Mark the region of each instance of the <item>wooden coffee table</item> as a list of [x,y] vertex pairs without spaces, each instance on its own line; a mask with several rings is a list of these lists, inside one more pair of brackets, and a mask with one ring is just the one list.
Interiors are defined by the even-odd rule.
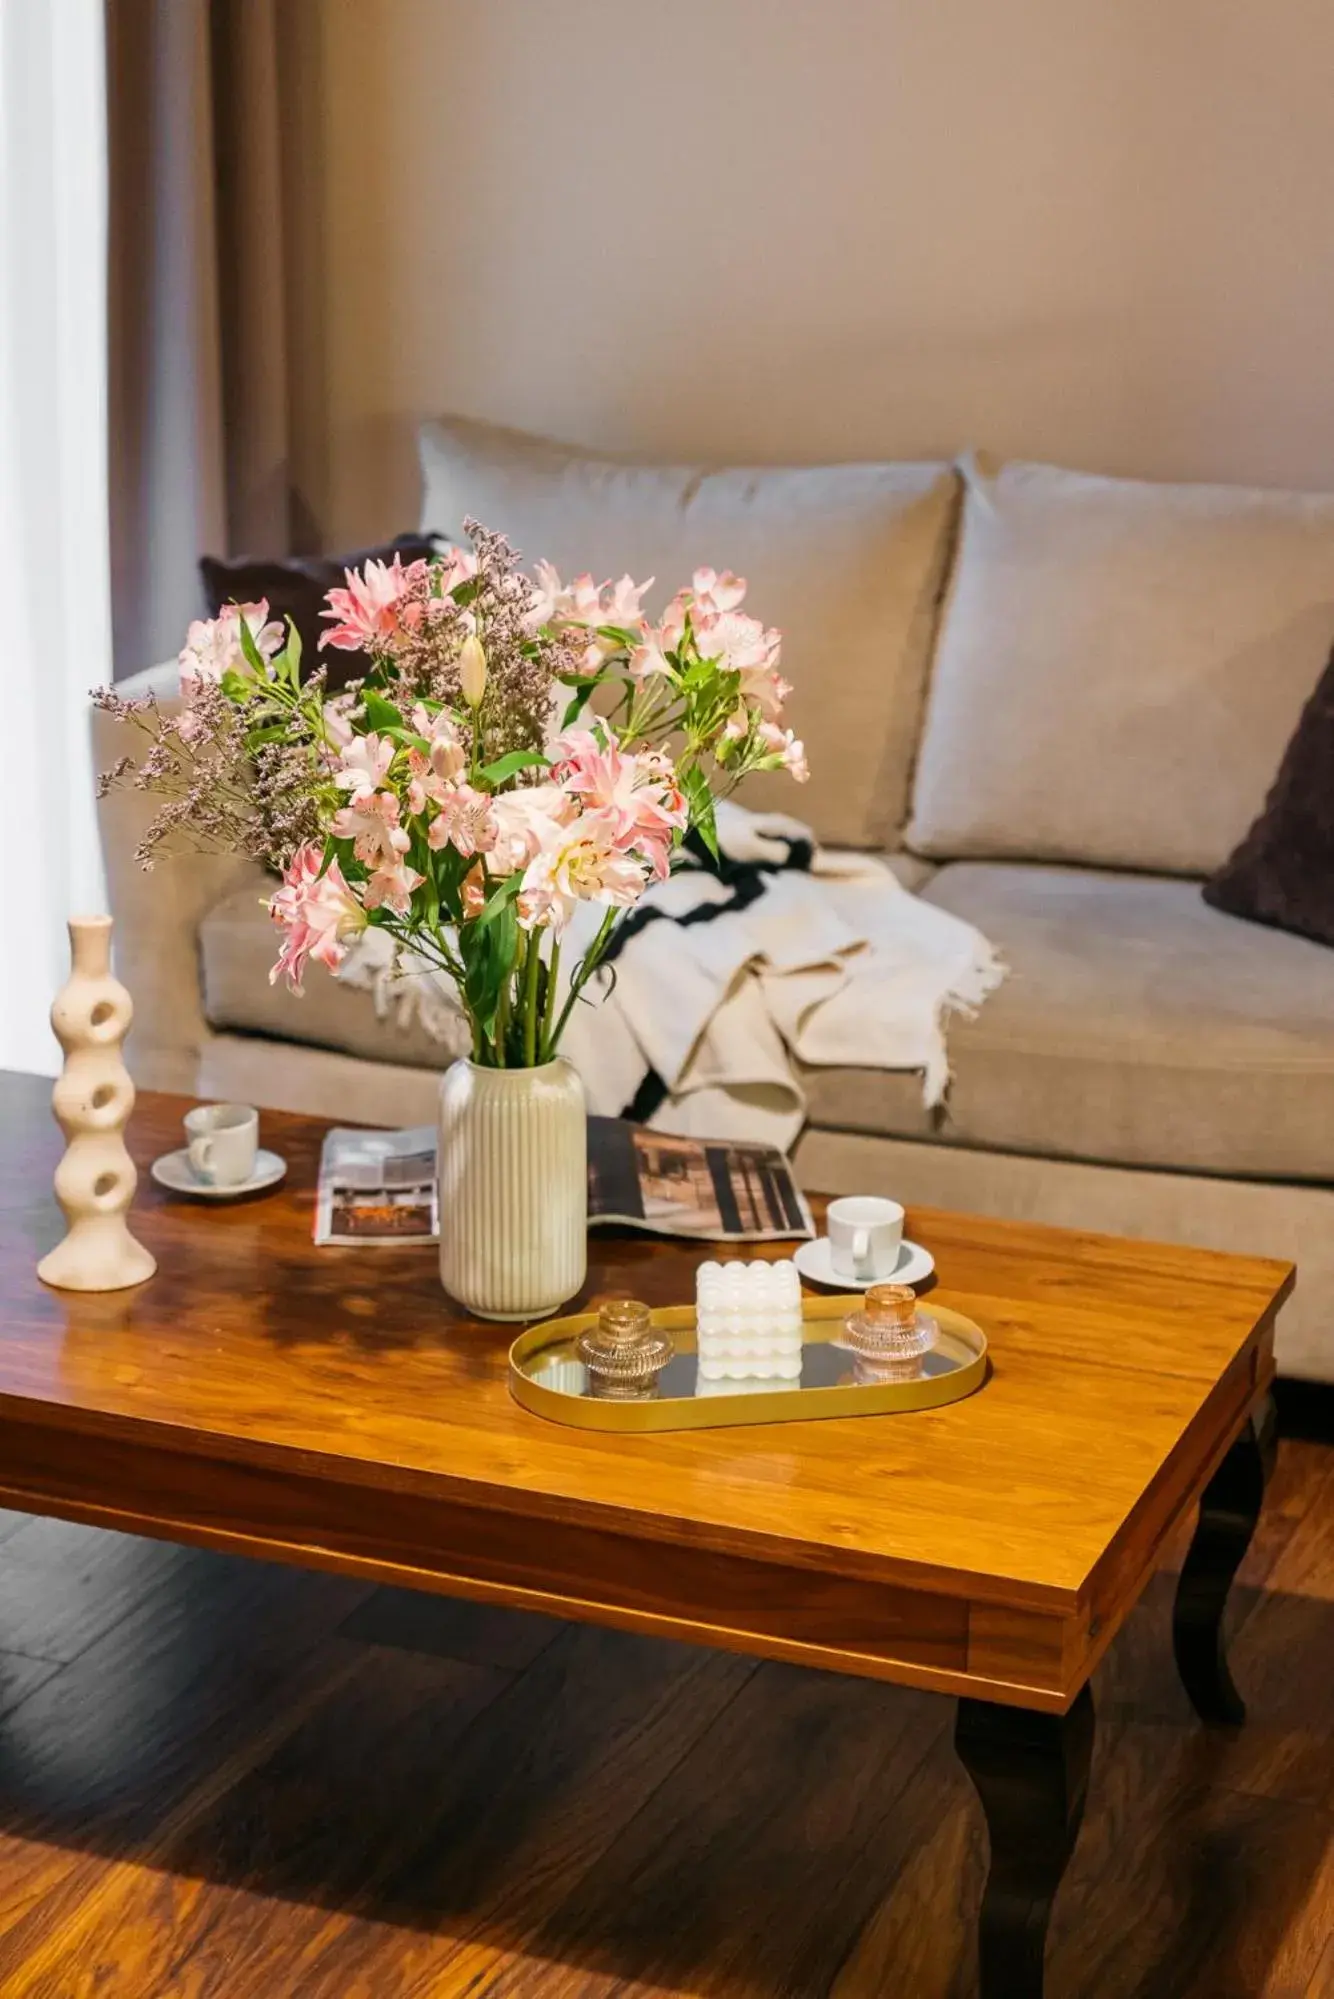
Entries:
[[[1080,1823],[1094,1728],[1088,1676],[1147,1583],[1173,1524],[1198,1501],[1201,1518],[1176,1597],[1176,1655],[1188,1693],[1206,1722],[1242,1719],[1220,1638],[1225,1596],[1259,1514],[1268,1449],[1273,1317],[1293,1278],[1290,1266],[914,1209],[909,1226],[937,1255],[940,1299],[978,1320],[991,1340],[993,1378],[968,1401],[909,1415],[625,1438],[553,1426],[517,1407],[506,1389],[507,1330],[468,1319],[442,1297],[433,1254],[419,1249],[314,1250],[311,1229],[320,1122],[266,1113],[263,1137],[290,1162],[286,1185],[268,1196],[215,1207],[165,1195],[142,1177],[134,1224],[159,1261],[158,1276],[137,1290],[88,1297],[45,1290],[33,1267],[61,1231],[50,1180],[61,1146],[43,1080],[0,1076],[0,1505],[699,1642],[957,1695],[957,1745],[987,1815],[993,1860],[981,1914],[982,1989],[988,1999],[1040,1994],[1047,1917]],[[647,1238],[594,1236],[586,1299],[627,1291],[656,1303],[688,1301],[700,1251]],[[177,1143],[185,1099],[142,1096],[130,1140],[141,1167]]]

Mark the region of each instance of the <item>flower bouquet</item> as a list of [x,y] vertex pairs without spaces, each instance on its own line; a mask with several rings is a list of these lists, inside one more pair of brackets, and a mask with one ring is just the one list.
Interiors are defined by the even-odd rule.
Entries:
[[[267,905],[281,937],[273,973],[300,991],[309,960],[336,971],[358,933],[376,926],[415,968],[429,967],[452,980],[473,1041],[464,1084],[447,1077],[442,1145],[442,1260],[448,1285],[477,1308],[494,1310],[501,1291],[514,1316],[529,1316],[535,1289],[558,1304],[583,1281],[583,1112],[577,1077],[557,1058],[563,1027],[611,947],[618,921],[669,869],[685,838],[715,852],[714,803],[752,770],[784,768],[804,778],[803,749],[780,720],[787,688],[778,671],[780,636],[742,610],[742,580],[700,568],[654,624],[640,608],[649,584],[565,582],[544,562],[530,578],[502,536],[468,521],[469,544],[411,564],[369,562],[328,595],[322,646],[360,650],[372,661],[365,678],[329,699],[322,669],[302,677],[300,634],[269,620],[267,604],[229,605],[217,619],[192,624],[182,656],[180,713],[101,691],[100,704],[148,732],[147,754],[124,758],[102,779],[165,794],[137,856],[146,867],[174,834],[256,856],[283,875]],[[463,1124],[480,1104],[515,1097],[509,1071],[542,1076],[578,1105],[578,1166],[552,1152],[550,1176],[579,1181],[578,1276],[570,1283],[572,1230],[510,1210],[511,1249],[528,1229],[533,1275],[508,1286],[471,1282],[444,1242],[481,1171],[478,1134],[454,1148],[450,1096],[465,1096]],[[540,1118],[532,1119],[528,1164],[541,1155]]]

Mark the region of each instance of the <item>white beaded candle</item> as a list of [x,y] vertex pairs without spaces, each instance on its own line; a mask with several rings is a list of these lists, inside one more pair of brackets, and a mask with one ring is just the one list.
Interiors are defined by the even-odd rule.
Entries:
[[800,1282],[795,1265],[791,1262],[705,1262],[697,1272],[696,1303],[697,1349],[700,1378],[705,1381],[760,1378],[799,1379],[802,1366],[802,1312]]

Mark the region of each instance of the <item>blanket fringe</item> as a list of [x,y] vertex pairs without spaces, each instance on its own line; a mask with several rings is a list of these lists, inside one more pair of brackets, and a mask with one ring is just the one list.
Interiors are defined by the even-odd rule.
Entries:
[[452,1057],[468,1055],[473,1045],[466,1018],[449,989],[431,974],[431,967],[415,954],[398,952],[384,931],[369,927],[352,945],[337,975],[343,984],[371,993],[377,1018],[390,1021],[403,1034],[417,1027]]
[[1008,967],[991,944],[979,935],[974,963],[941,999],[937,1014],[939,1041],[937,1052],[927,1063],[923,1075],[924,1106],[934,1110],[946,1101],[952,1074],[948,1051],[947,1024],[956,1014],[968,1019],[975,1018],[983,1005],[1008,976]]

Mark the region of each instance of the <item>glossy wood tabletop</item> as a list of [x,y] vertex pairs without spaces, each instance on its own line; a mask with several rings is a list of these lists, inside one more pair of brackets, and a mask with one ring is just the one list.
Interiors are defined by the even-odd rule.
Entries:
[[[285,1185],[269,1195],[216,1206],[163,1193],[146,1176],[149,1160],[179,1143],[185,1099],[142,1095],[127,1137],[142,1174],[131,1223],[159,1261],[155,1279],[131,1291],[90,1297],[47,1290],[34,1267],[62,1230],[50,1178],[61,1149],[46,1080],[0,1075],[0,1503],[511,1602],[922,1684],[1063,1709],[1145,1582],[1163,1538],[1208,1477],[1272,1373],[1272,1315],[1292,1283],[1289,1265],[912,1209],[909,1228],[937,1257],[939,1299],[976,1319],[991,1340],[992,1379],[963,1403],[908,1415],[628,1438],[558,1428],[518,1408],[505,1385],[509,1329],[472,1320],[444,1298],[431,1248],[314,1249],[311,1235],[321,1122],[265,1112],[261,1139],[289,1161]],[[650,1238],[594,1234],[585,1300],[629,1293],[659,1304],[688,1302],[700,1251]]]

